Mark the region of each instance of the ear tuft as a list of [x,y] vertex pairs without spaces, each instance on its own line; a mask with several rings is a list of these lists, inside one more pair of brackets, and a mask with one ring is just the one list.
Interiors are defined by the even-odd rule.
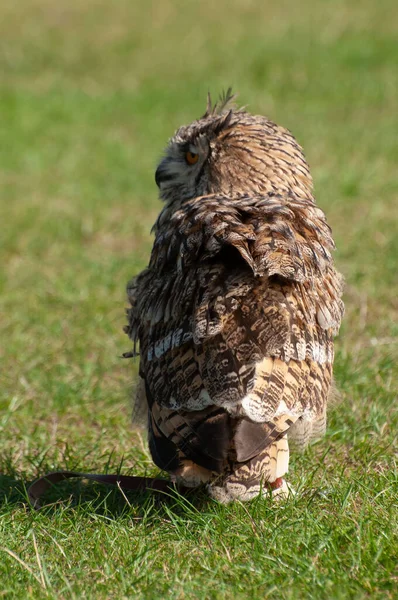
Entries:
[[218,100],[213,106],[210,93],[209,91],[207,97],[207,102],[206,111],[202,118],[206,118],[212,116],[221,115],[225,112],[234,108],[231,104],[236,97],[236,95],[232,93],[232,89],[233,88],[229,87],[226,92],[224,90],[221,94]]

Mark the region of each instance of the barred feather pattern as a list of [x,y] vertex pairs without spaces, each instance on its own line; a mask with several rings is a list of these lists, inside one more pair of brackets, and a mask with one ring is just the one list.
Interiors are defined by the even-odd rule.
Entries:
[[[140,382],[136,405],[148,408],[149,447],[155,463],[186,486],[207,485],[210,494],[219,501],[248,500],[261,492],[265,482],[274,482],[288,471],[289,456],[288,440],[303,449],[310,439],[324,434],[327,402],[332,382],[334,343],[343,316],[342,279],[333,266],[332,254],[334,243],[323,212],[315,205],[309,171],[301,150],[291,134],[266,119],[228,108],[229,92],[219,105],[209,103],[204,118],[178,131],[170,143],[168,154],[157,170],[165,205],[155,225],[155,240],[148,267],[127,285],[129,303],[127,332],[134,345],[130,357],[140,351]],[[187,148],[198,152],[198,167],[187,174],[183,156]]]
[[[342,282],[331,261],[332,240],[329,228],[320,209],[302,199],[269,194],[261,197],[239,196],[233,199],[215,195],[197,198],[183,205],[157,233],[149,267],[127,286],[130,303],[128,332],[132,340],[140,343],[140,368],[147,385],[150,410],[160,432],[182,451],[196,445],[205,456],[197,458],[193,452],[185,452],[194,462],[223,476],[230,489],[240,489],[244,481],[254,481],[249,496],[261,485],[261,472],[269,481],[273,474],[266,467],[274,441],[297,432],[298,445],[304,446],[314,433],[321,434],[325,423],[325,408],[332,376],[333,338],[339,327],[343,311],[341,296]],[[232,449],[229,436],[223,452],[213,452],[201,441],[191,439],[198,435],[196,421],[201,412],[210,409],[227,415],[232,438]],[[261,428],[258,447],[252,448],[247,456],[247,441],[239,439],[247,422]],[[235,454],[237,458],[231,468],[231,457]]]

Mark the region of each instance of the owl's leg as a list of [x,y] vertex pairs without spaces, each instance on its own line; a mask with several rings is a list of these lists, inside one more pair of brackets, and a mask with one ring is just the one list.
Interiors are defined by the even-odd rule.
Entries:
[[215,474],[223,472],[229,449],[231,433],[230,416],[224,409],[212,406],[200,411],[178,411],[153,403],[150,412],[148,435],[149,446],[152,457],[156,465],[169,473],[173,481],[185,487],[196,487],[209,481]]
[[[158,426],[154,419],[154,415],[150,413],[148,423],[148,436],[149,448],[153,459],[156,465],[163,470],[169,472],[172,481],[181,486],[192,488],[197,487],[203,483],[207,483],[214,474],[213,471],[196,463],[188,458],[182,450],[173,442],[171,438],[174,434],[174,428],[172,428],[170,437],[167,437]],[[165,422],[171,423],[170,414],[177,414],[170,410],[164,409],[163,411],[169,419]],[[193,429],[187,427],[188,434],[192,434]]]
[[274,498],[284,498],[289,496],[292,492],[283,477],[288,472],[289,450],[286,434],[245,463],[236,463],[233,468],[233,472],[209,484],[208,489],[210,496],[222,503],[227,503],[234,500],[247,501],[252,499],[260,494],[266,496],[271,492]]
[[186,458],[182,452],[169,440],[160,434],[160,433],[150,420],[151,427],[149,429],[149,447],[155,464],[162,469],[169,472],[172,481],[179,485],[187,487],[195,487],[208,482],[212,475],[212,471],[201,466]]

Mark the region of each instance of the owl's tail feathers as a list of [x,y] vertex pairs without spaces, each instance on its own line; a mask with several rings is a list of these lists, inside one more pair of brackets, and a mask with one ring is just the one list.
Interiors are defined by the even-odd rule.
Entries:
[[289,449],[286,434],[266,448],[258,455],[246,463],[238,463],[232,473],[221,477],[207,485],[210,496],[224,504],[235,500],[248,501],[259,495],[267,496],[271,494],[273,498],[278,499],[286,498],[295,494],[283,477],[288,472],[289,456]]

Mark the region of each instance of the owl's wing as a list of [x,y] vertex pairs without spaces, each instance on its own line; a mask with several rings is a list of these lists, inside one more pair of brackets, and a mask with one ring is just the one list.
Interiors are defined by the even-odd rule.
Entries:
[[158,229],[150,264],[129,289],[132,306],[129,312],[129,335],[134,340],[139,339],[141,352],[140,370],[146,384],[148,402],[157,433],[192,455],[200,448],[209,459],[207,465],[225,459],[227,451],[227,422],[218,428],[221,442],[206,450],[204,426],[209,420],[207,414],[197,422],[199,412],[222,408],[245,415],[254,425],[243,425],[234,432],[236,447],[243,461],[257,449],[246,440],[261,438],[261,442],[282,434],[302,415],[311,409],[321,414],[330,383],[333,354],[333,336],[339,326],[342,314],[341,281],[333,266],[330,253],[334,243],[322,212],[311,201],[270,196],[256,198],[245,196],[233,199],[217,196],[209,196],[188,202]]

